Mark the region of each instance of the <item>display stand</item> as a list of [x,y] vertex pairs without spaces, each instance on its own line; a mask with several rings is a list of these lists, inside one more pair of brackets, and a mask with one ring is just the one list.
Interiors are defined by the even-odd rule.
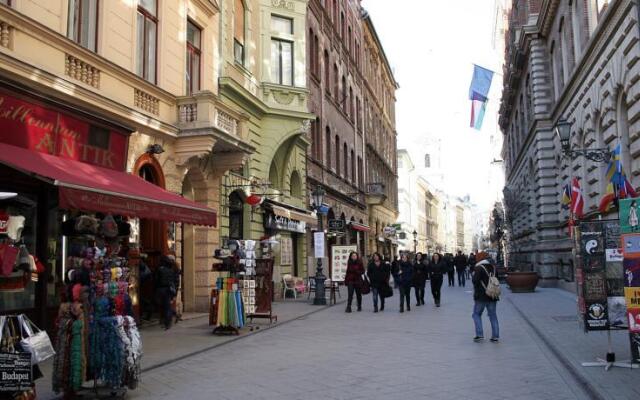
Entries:
[[216,289],[212,291],[210,305],[210,325],[216,325],[212,332],[214,335],[239,335],[239,329],[245,326],[245,313],[244,304],[238,286],[238,279],[234,278],[218,278],[216,285]]
[[252,280],[255,282],[255,308],[253,312],[247,314],[247,318],[251,321],[254,319],[269,319],[269,323],[277,322],[277,315],[274,315],[272,311],[272,301],[274,293],[273,280],[273,272],[274,260],[271,258],[264,258],[260,259],[256,259],[255,276],[251,277],[245,277],[245,281]]
[[620,361],[615,361],[615,353],[613,352],[612,345],[611,330],[607,330],[608,344],[608,351],[605,359],[597,358],[595,362],[583,362],[581,365],[584,367],[604,367],[605,371],[607,371],[613,367],[626,368],[631,369],[635,369],[640,368],[640,364],[633,364],[630,360]]

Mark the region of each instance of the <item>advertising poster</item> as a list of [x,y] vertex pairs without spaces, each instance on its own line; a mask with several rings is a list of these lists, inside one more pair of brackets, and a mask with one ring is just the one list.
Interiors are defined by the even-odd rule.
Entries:
[[622,249],[625,259],[634,258],[640,258],[640,234],[621,234]]
[[349,254],[358,250],[356,245],[352,245],[350,246],[331,246],[331,280],[334,281],[340,282],[344,281],[346,273],[347,266]]
[[584,297],[585,301],[589,303],[596,302],[601,302],[605,301],[607,297],[606,285],[605,272],[599,272],[597,273],[589,273],[585,274],[583,289],[584,293]]
[[625,299],[623,295],[618,297],[608,297],[608,316],[609,322],[611,326],[621,327],[625,327],[627,323],[627,313]]
[[605,330],[609,329],[609,324],[607,316],[607,304],[606,300],[601,302],[591,302],[593,303],[586,302],[586,309],[585,322],[587,330],[593,331],[596,330]]
[[634,309],[628,309],[627,311],[627,315],[629,327],[629,332],[631,333],[640,334],[640,308],[636,308]]
[[623,276],[624,282],[626,287],[640,287],[640,259],[625,259],[623,262],[623,270],[624,268]]
[[624,291],[625,293],[625,298],[628,309],[640,309],[640,287],[625,287]]
[[640,232],[640,224],[638,218],[640,214],[640,199],[636,198],[629,199],[623,199],[619,200],[620,229],[622,233],[636,233]]
[[632,358],[632,362],[639,363],[640,363],[640,333],[630,333],[631,352]]
[[583,257],[587,257],[601,255],[604,253],[604,235],[602,223],[581,223],[581,246],[580,251]]
[[625,287],[624,275],[623,262],[608,262],[606,269],[607,291],[607,295],[610,297],[624,297],[624,285]]

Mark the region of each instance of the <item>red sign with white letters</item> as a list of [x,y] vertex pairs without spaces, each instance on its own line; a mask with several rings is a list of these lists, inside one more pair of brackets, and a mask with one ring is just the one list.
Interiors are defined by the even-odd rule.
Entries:
[[93,124],[81,119],[29,100],[24,100],[0,91],[0,142],[29,149],[102,167],[121,171],[125,170],[128,137],[128,133],[121,131],[117,131]]

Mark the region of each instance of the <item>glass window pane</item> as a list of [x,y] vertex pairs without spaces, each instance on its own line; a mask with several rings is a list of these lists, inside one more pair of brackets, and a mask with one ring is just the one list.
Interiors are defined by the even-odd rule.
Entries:
[[242,65],[244,64],[244,50],[243,45],[238,42],[239,41],[234,41],[234,54],[235,62],[236,62]]
[[144,78],[144,24],[145,18],[141,13],[137,13],[137,23],[136,27],[137,31],[136,38],[136,74]]
[[[77,35],[78,17],[79,19],[78,10],[79,0],[69,0],[68,19],[68,25],[67,36],[68,38],[77,42]],[[5,4],[7,2],[0,2],[0,3]]]
[[191,76],[192,56],[192,52],[188,50],[187,49],[186,66],[186,81],[187,95],[189,95],[192,93],[191,88],[192,88],[191,81]]
[[271,47],[271,71],[272,81],[275,83],[280,83],[280,50],[279,41],[272,40]]
[[271,21],[271,30],[276,32],[283,33],[293,34],[293,20],[288,18],[273,15]]
[[145,32],[148,45],[147,46],[147,69],[146,73],[148,81],[155,83],[156,79],[156,24],[148,19],[146,22],[146,32]]
[[96,51],[97,20],[97,4],[98,0],[83,0],[82,3],[81,29],[82,27],[80,44],[89,50]]
[[199,90],[200,84],[200,57],[199,55],[194,53],[192,56],[192,88],[194,92]]
[[293,59],[292,42],[281,42],[282,54],[282,85],[292,85],[293,73]]
[[188,20],[187,27],[187,42],[191,44],[193,47],[200,48],[200,29],[193,24],[189,21]]
[[139,0],[138,2],[139,6],[143,8],[148,12],[154,16],[156,16],[157,6],[157,0]]

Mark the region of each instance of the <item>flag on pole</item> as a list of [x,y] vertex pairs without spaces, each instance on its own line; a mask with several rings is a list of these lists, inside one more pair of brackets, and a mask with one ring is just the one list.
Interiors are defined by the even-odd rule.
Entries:
[[611,205],[616,205],[617,201],[616,191],[612,182],[609,182],[607,186],[606,191],[600,202],[599,211],[601,214],[605,214],[609,209]]
[[571,212],[576,218],[580,219],[583,215],[584,201],[581,190],[579,182],[577,177],[574,177],[572,182],[571,205]]
[[562,199],[562,203],[564,207],[564,208],[568,208],[571,204],[571,192],[570,185],[568,184],[563,187]]
[[[633,197],[637,197],[636,191],[630,183],[622,166],[621,157],[621,144],[618,144],[611,153],[611,159],[608,166],[606,175],[607,179],[612,185],[614,195],[616,199],[621,199]],[[607,196],[610,197],[609,188],[608,186],[607,191],[601,202],[601,205],[607,201]],[[608,200],[609,204],[612,200]]]
[[491,85],[492,79],[494,72],[490,70],[474,64],[474,70],[469,92],[469,98],[472,102],[471,107],[471,114],[470,127],[480,130],[481,129],[488,99],[488,95]]

